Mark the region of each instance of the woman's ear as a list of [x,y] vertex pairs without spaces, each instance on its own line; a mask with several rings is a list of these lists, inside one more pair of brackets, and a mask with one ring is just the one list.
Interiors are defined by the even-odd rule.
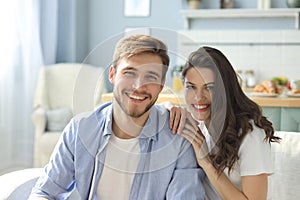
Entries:
[[110,66],[109,73],[109,81],[113,84],[114,84],[115,72],[115,67],[114,66]]

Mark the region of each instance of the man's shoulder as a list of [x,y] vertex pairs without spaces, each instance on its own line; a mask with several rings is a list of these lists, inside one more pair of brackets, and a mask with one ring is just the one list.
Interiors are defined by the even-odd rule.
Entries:
[[111,103],[107,103],[100,106],[94,111],[77,114],[71,121],[70,124],[71,127],[79,137],[83,135],[84,135],[84,138],[92,138],[98,136],[100,136],[104,129],[107,124],[108,119],[110,119],[111,107]]
[[104,134],[109,130],[105,129],[107,128],[108,119],[110,119],[109,113],[111,112],[111,103],[107,103],[102,105],[94,111],[80,114],[75,116],[72,123],[71,124],[73,131],[72,137],[77,141],[78,141],[87,149],[94,154],[96,153],[98,148],[99,148],[99,142],[102,141]]
[[[155,104],[152,109],[154,112],[153,112],[149,115],[153,115],[153,113],[155,113],[155,116],[159,122],[165,121],[163,122],[168,121],[169,123],[170,114],[168,110],[164,107],[160,105]],[[154,116],[149,116],[152,117]]]
[[103,119],[107,117],[111,112],[111,102],[107,103],[106,103],[99,106],[96,110],[92,111],[85,112],[78,114],[75,116],[74,117],[74,121],[77,123],[94,123],[96,119],[96,121],[98,121]]
[[176,141],[181,143],[184,142],[184,138],[181,136],[177,134],[172,134],[172,131],[170,127],[170,115],[169,110],[168,110],[164,107],[160,105],[156,105],[155,104],[154,109],[156,109],[157,119],[157,127],[159,128],[158,133],[159,140],[168,142],[171,141]]
[[155,109],[162,114],[167,114],[170,112],[163,106],[158,104],[154,104],[156,105],[153,105],[154,110]]
[[156,131],[157,133],[164,132],[170,132],[171,134],[170,123],[170,115],[168,110],[162,106],[158,105],[154,105],[150,114],[151,124],[156,127]]

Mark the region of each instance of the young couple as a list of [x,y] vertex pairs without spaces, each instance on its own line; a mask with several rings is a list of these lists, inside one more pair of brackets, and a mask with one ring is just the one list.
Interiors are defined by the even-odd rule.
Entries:
[[[64,130],[48,164],[45,168],[45,173],[40,177],[32,191],[30,199],[66,199],[75,188],[78,192],[80,199],[139,199],[213,199],[218,195],[223,199],[266,199],[267,191],[267,177],[272,171],[270,152],[270,142],[279,139],[273,136],[274,131],[271,124],[262,114],[258,106],[244,95],[239,85],[233,69],[228,61],[220,51],[207,47],[201,48],[190,55],[183,72],[186,103],[191,114],[183,108],[173,107],[170,112],[161,106],[154,104],[164,85],[166,74],[169,64],[166,44],[154,37],[142,35],[135,35],[123,39],[117,44],[109,74],[109,80],[114,86],[114,99],[112,103],[103,104],[94,112],[87,116],[78,116],[73,118]],[[217,191],[210,196],[209,189]]]

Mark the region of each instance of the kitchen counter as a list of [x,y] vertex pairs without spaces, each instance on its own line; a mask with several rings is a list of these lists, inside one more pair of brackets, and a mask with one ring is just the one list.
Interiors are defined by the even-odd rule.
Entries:
[[[255,97],[249,96],[250,98],[251,99],[259,105],[265,107],[281,107],[300,108],[300,98],[296,97],[278,96],[280,97]],[[185,104],[183,93],[162,92],[159,96],[157,103],[159,103],[167,101],[171,102],[175,104]],[[111,93],[107,93],[102,95],[102,102],[108,102],[112,100],[113,94]]]
[[289,107],[294,108],[299,107],[300,109],[300,98],[293,97],[250,97],[253,101],[257,103],[258,105],[266,107]]

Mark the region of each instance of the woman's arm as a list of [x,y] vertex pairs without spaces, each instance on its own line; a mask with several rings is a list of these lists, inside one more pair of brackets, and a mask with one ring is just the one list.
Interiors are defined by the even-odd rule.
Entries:
[[223,173],[219,176],[216,169],[212,164],[209,158],[208,153],[207,146],[203,135],[200,130],[196,130],[190,125],[186,124],[186,125],[182,132],[179,134],[186,138],[189,142],[190,141],[194,149],[197,159],[198,164],[202,167],[211,183],[215,189],[222,199],[227,200],[225,199],[236,200],[250,199],[261,200],[265,200],[267,196],[268,180],[268,174],[263,174],[252,176],[242,176],[242,192],[229,180],[227,176]]
[[229,179],[224,173],[218,174],[211,162],[208,155],[208,150],[204,135],[201,132],[198,127],[192,124],[194,120],[190,119],[191,115],[186,109],[179,107],[172,107],[170,110],[170,127],[172,127],[173,133],[176,132],[181,135],[189,141],[192,145],[194,149],[197,159],[198,164],[202,167],[211,183],[222,199],[238,200],[249,199],[256,199],[254,200],[266,199],[267,195],[268,185],[268,174],[263,174],[251,176],[242,176],[242,191],[239,190]]
[[242,179],[242,191],[241,191],[236,187],[234,185],[223,172],[220,176],[217,173],[216,169],[213,167],[211,163],[206,164],[202,166],[202,167],[207,175],[208,178],[215,189],[221,198],[225,200],[227,199],[234,200],[241,200],[245,199],[252,200],[266,200],[267,196],[267,192],[268,182],[267,174],[264,174],[252,176],[243,176]]

